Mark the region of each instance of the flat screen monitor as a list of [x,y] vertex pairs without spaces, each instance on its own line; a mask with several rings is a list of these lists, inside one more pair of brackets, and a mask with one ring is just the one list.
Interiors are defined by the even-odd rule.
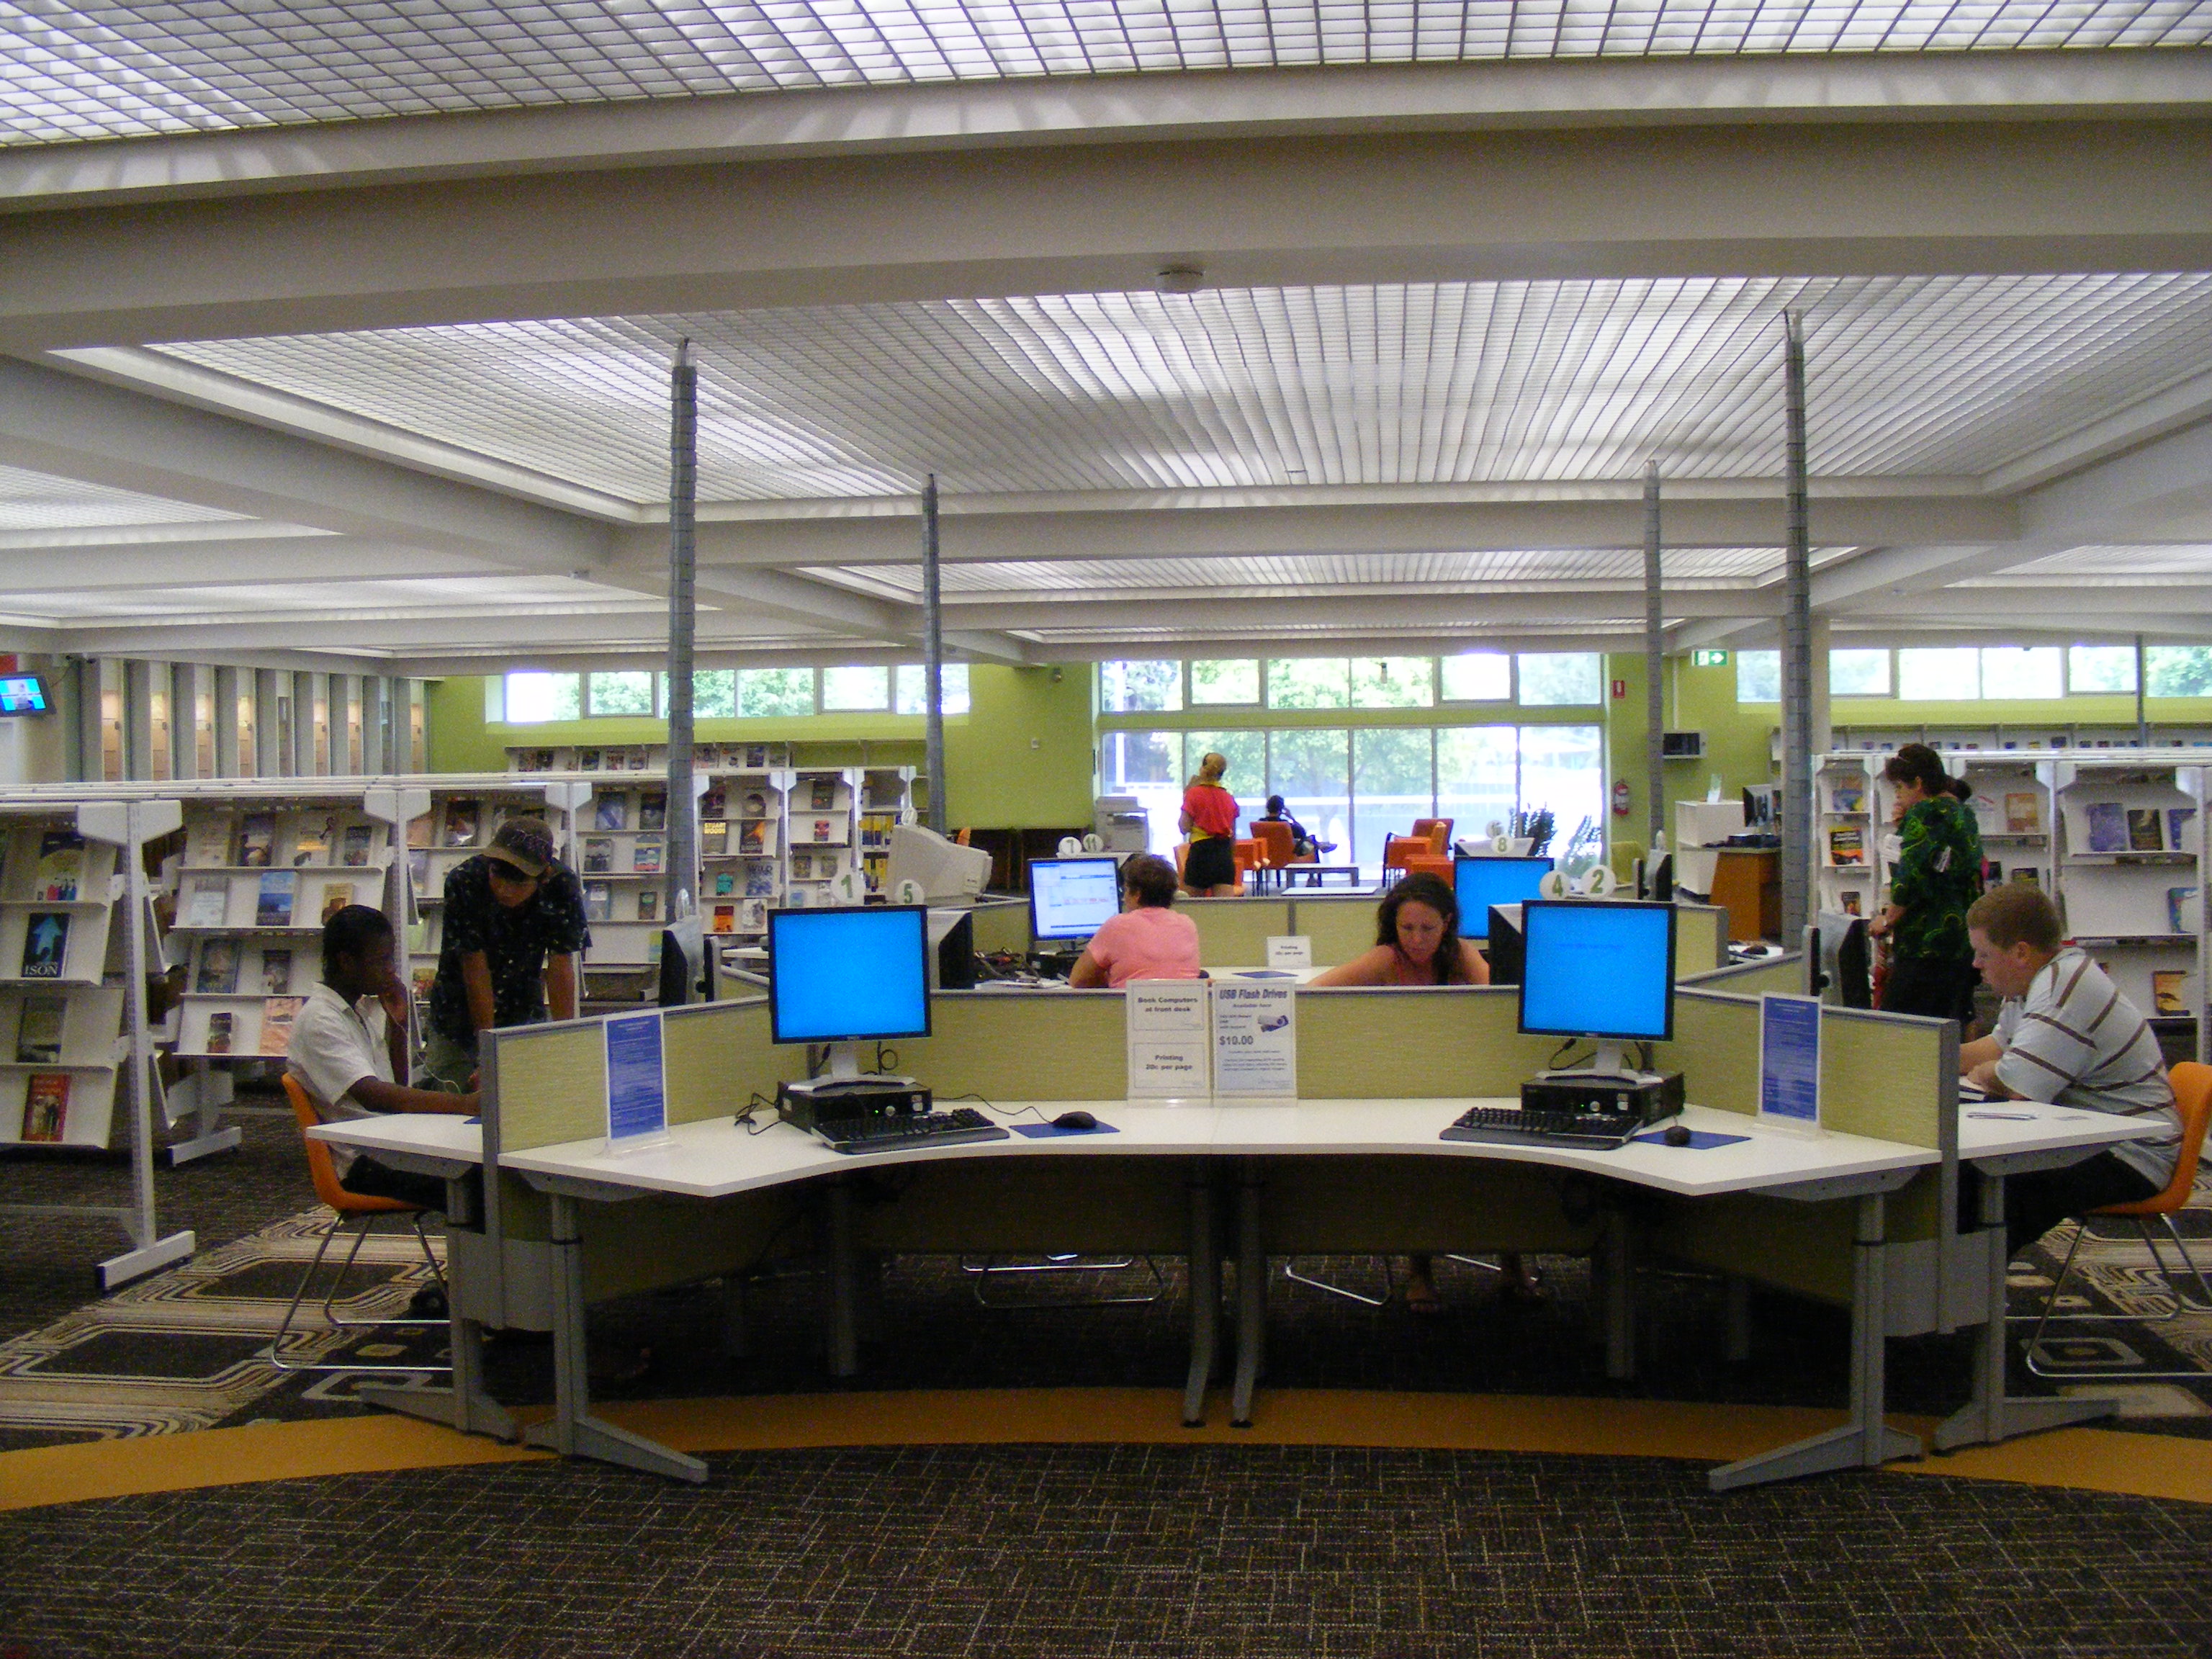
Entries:
[[927,910],[920,905],[771,910],[769,915],[771,1031],[775,1043],[830,1043],[830,1077],[858,1077],[858,1042],[928,1036],[932,1029],[928,992]]
[[1490,982],[1494,985],[1519,985],[1522,975],[1524,957],[1522,932],[1522,903],[1491,906],[1488,920],[1488,932],[1482,948],[1490,969]]
[[1624,1071],[1620,1047],[1629,1042],[1664,1041],[1672,1037],[1674,954],[1676,913],[1673,905],[1623,901],[1529,901],[1522,907],[1523,964],[1519,998],[1519,1030],[1525,1034],[1590,1037],[1600,1044],[1591,1071],[1612,1076]]
[[46,688],[41,677],[34,674],[0,674],[0,716],[34,715],[49,712]]
[[1838,912],[1820,912],[1814,919],[1812,957],[1819,980],[1813,993],[1832,1005],[1855,1009],[1872,1008],[1869,951],[1866,920]]
[[1121,909],[1119,865],[1112,857],[1034,860],[1028,865],[1032,936],[1038,941],[1087,940]]
[[1554,867],[1549,856],[1500,856],[1493,857],[1461,857],[1455,860],[1455,886],[1460,916],[1460,935],[1478,940],[1487,939],[1491,906],[1517,903],[1540,896],[1540,882]]
[[939,908],[928,911],[927,930],[932,949],[931,991],[973,989],[976,981],[973,911],[965,908]]

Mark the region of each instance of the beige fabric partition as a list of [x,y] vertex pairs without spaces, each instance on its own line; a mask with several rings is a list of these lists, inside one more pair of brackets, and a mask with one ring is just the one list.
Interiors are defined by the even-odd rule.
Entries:
[[1378,901],[1373,894],[1324,897],[1304,895],[1292,896],[1291,930],[1311,939],[1312,962],[1318,967],[1334,966],[1353,958],[1375,945]]
[[1178,908],[1193,919],[1200,932],[1201,964],[1209,968],[1262,965],[1266,961],[1267,939],[1291,933],[1291,902],[1280,897],[1237,899],[1178,899]]

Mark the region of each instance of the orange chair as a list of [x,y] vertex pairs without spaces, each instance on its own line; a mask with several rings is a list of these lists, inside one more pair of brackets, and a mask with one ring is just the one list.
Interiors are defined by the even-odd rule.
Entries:
[[281,1371],[448,1374],[451,1365],[339,1364],[309,1364],[283,1359],[282,1351],[296,1314],[337,1233],[353,1224],[356,1228],[353,1244],[321,1304],[327,1324],[342,1328],[421,1328],[446,1325],[448,1321],[413,1318],[365,1320],[341,1318],[331,1307],[378,1216],[407,1215],[441,1292],[447,1290],[442,1272],[422,1228],[422,1209],[397,1200],[354,1194],[341,1185],[327,1145],[304,1133],[322,1121],[306,1090],[288,1071],[282,1081],[302,1132],[312,1182],[319,1200],[337,1213],[322,1230],[321,1241],[293,1297],[276,1335],[262,1357]]
[[1264,844],[1259,838],[1235,840],[1232,846],[1232,859],[1237,878],[1236,885],[1238,896],[1245,896],[1249,884],[1256,884],[1256,873],[1264,863]]
[[[2178,1318],[2185,1308],[2194,1314],[2212,1311],[2212,1291],[2172,1223],[2172,1213],[2186,1205],[2194,1188],[2199,1157],[2209,1125],[2212,1127],[2212,1066],[2183,1061],[2171,1067],[2170,1077],[2181,1120],[2181,1135],[2173,1176],[2164,1190],[2145,1200],[2096,1209],[2078,1228],[2027,1345],[2026,1364],[2032,1374],[2045,1378],[2203,1379],[2202,1370],[2162,1372],[2079,1368],[2045,1369],[2039,1361],[2039,1348],[2045,1326],[2055,1318],[2063,1322],[2164,1322]],[[2133,1222],[2172,1296],[2173,1306],[2166,1315],[2148,1316],[2053,1314],[2092,1217],[2122,1217]],[[2147,1221],[2156,1215],[2204,1301],[2200,1304],[2189,1303]]]
[[1455,878],[1455,860],[1449,855],[1417,852],[1407,854],[1402,861],[1401,877],[1418,872],[1432,874],[1449,884]]
[[1431,850],[1439,854],[1449,854],[1450,851],[1449,836],[1455,820],[1449,817],[1438,818],[1420,818],[1414,820],[1411,833],[1413,837],[1426,837],[1430,842]]
[[1409,861],[1417,858],[1434,858],[1438,851],[1427,835],[1386,836],[1382,865],[1382,881],[1386,885],[1405,874],[1410,866]]
[[1261,851],[1256,867],[1262,874],[1284,872],[1294,862],[1293,839],[1290,824],[1279,821],[1255,820],[1250,825],[1255,841]]

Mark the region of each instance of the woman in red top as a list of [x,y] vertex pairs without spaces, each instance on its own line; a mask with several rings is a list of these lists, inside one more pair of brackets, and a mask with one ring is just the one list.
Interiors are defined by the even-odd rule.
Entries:
[[1237,811],[1235,797],[1220,784],[1228,763],[1224,755],[1210,752],[1202,758],[1200,769],[1186,790],[1178,827],[1190,838],[1182,875],[1183,889],[1194,896],[1234,896],[1237,891],[1234,842]]

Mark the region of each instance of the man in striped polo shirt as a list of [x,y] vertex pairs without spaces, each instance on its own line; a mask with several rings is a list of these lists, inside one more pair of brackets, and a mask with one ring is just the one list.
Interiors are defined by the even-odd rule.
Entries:
[[1966,913],[1974,963],[1985,982],[2006,999],[1995,1035],[1961,1046],[1960,1064],[1967,1079],[1995,1097],[2025,1099],[2156,1120],[2163,1133],[2151,1139],[2127,1141],[2060,1170],[2011,1176],[2007,1182],[2007,1231],[2014,1255],[2062,1221],[2108,1205],[2139,1200],[2163,1190],[2174,1174],[2180,1121],[2158,1044],[2142,1015],[2082,950],[2064,945],[2058,914],[2040,889],[2009,883],[1983,896]]

